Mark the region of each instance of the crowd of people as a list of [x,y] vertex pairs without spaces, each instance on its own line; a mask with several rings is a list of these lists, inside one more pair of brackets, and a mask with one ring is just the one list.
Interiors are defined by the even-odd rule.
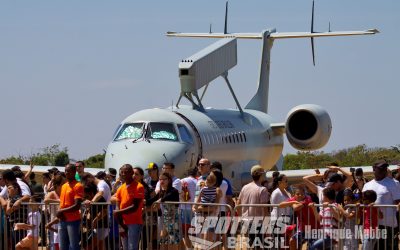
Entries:
[[[253,218],[259,216],[269,216],[273,230],[278,227],[278,221],[283,219],[285,223],[285,232],[272,231],[272,235],[283,238],[286,245],[291,249],[301,249],[305,246],[309,249],[331,249],[338,245],[338,241],[333,234],[333,230],[343,227],[348,230],[343,245],[345,249],[359,249],[360,243],[363,249],[398,249],[399,230],[398,225],[398,207],[381,205],[398,205],[400,201],[400,173],[393,175],[386,162],[378,162],[372,166],[374,176],[373,180],[367,180],[364,176],[361,168],[350,172],[332,163],[326,172],[303,177],[303,182],[289,185],[287,176],[274,171],[272,180],[267,180],[265,170],[259,165],[252,166],[250,173],[253,181],[247,184],[235,195],[230,181],[223,176],[221,163],[202,158],[198,162],[197,166],[188,170],[186,176],[181,179],[175,176],[175,164],[166,161],[160,168],[156,163],[149,163],[146,169],[125,164],[119,169],[118,178],[116,169],[109,169],[107,173],[102,171],[95,175],[85,172],[85,163],[81,161],[66,166],[64,173],[54,168],[43,174],[42,185],[36,182],[32,163],[30,170],[24,174],[18,166],[0,173],[1,235],[2,249],[6,246],[10,249],[37,249],[39,245],[46,246],[51,250],[82,249],[158,249],[193,249],[194,245],[190,238],[189,230],[193,225],[193,218],[198,215],[208,216]],[[226,235],[218,233],[211,229],[200,236],[207,241],[221,241],[226,249]],[[370,235],[379,230],[385,230],[386,237],[369,237],[357,238],[358,225],[362,225],[363,234]],[[257,238],[262,238],[266,233],[258,232],[247,234],[250,247]],[[312,238],[307,236],[310,229],[322,230],[324,237]]]

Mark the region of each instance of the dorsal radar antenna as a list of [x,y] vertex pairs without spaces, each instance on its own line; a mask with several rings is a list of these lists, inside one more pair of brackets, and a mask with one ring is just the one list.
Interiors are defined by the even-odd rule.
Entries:
[[359,31],[341,31],[315,32],[313,29],[313,19],[312,22],[312,28],[311,32],[276,32],[276,29],[271,29],[265,30],[259,33],[228,33],[230,34],[222,33],[189,33],[167,32],[167,37],[180,37],[203,38],[217,38],[256,39],[262,40],[262,51],[259,76],[256,92],[245,108],[256,110],[266,113],[268,113],[269,76],[270,72],[270,58],[272,46],[275,40],[283,39],[304,38],[310,38],[312,39],[322,37],[350,36],[361,35],[372,35],[380,32],[376,29],[371,29]]

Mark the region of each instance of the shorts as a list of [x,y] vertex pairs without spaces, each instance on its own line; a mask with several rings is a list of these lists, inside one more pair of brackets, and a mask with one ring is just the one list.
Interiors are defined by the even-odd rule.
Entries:
[[22,248],[37,249],[38,243],[38,237],[28,236],[24,238],[16,245]]

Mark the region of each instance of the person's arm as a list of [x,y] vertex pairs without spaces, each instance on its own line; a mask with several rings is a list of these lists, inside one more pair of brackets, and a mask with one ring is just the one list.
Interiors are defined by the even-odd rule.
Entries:
[[59,223],[59,219],[57,218],[53,219],[52,221],[45,225],[45,228],[49,230],[49,231],[56,232],[57,234],[58,230],[53,228],[52,226],[55,224],[58,224]]
[[13,208],[14,208],[12,205],[10,200],[7,201],[6,210],[6,215],[10,215],[14,210]]
[[23,196],[14,203],[13,206],[14,209],[18,209],[22,202],[29,202],[30,198],[30,196],[29,195],[25,195]]
[[124,209],[114,210],[114,215],[124,214],[131,213],[135,212],[139,207],[140,203],[142,200],[141,198],[135,198],[133,199],[133,203],[132,205],[125,208]]
[[72,212],[80,209],[81,207],[82,199],[75,199],[75,203],[72,206],[57,210],[56,217],[62,220],[64,219],[64,213],[67,212]]
[[285,201],[280,203],[279,203],[278,207],[281,208],[291,207],[295,205],[299,205],[300,204],[301,206],[301,203],[296,201]]
[[303,180],[305,184],[309,189],[311,192],[312,193],[318,194],[318,188],[316,184],[312,181],[318,179],[322,179],[323,177],[323,175],[319,174],[314,174],[312,175],[305,176],[304,175]]
[[311,207],[313,212],[316,219],[320,224],[321,220],[321,217],[316,208],[314,203],[310,203],[309,206],[310,207]]
[[348,171],[340,167],[336,166],[329,166],[329,169],[334,170],[332,171],[340,172],[347,177],[343,185],[346,188],[351,188],[352,184],[353,184],[353,180],[351,172]]
[[30,161],[30,167],[26,174],[25,174],[23,178],[27,183],[29,180],[30,174],[31,174],[34,167],[34,165],[32,161]]

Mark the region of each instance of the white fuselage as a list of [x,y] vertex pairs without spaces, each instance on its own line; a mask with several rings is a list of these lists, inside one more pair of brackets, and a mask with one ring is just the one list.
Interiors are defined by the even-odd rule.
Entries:
[[[254,110],[244,110],[243,116],[238,110],[229,110],[207,109],[203,112],[187,107],[177,109],[150,109],[137,112],[126,118],[121,124],[107,150],[105,163],[105,167],[118,169],[124,164],[128,163],[134,166],[139,166],[145,169],[150,162],[155,162],[161,167],[165,161],[173,162],[176,166],[175,174],[179,177],[183,177],[188,169],[195,166],[199,158],[204,157],[214,161],[222,162],[224,176],[231,180],[234,187],[238,189],[249,180],[250,169],[253,164],[260,164],[266,169],[272,168],[276,163],[281,155],[283,146],[283,135],[275,135],[269,125],[275,121],[267,114]],[[135,139],[122,136],[124,124],[143,123],[143,135],[136,135]],[[169,132],[166,138],[155,138],[161,134],[155,130],[165,126]],[[171,131],[171,126],[176,130]],[[188,131],[189,136],[184,132]],[[176,136],[172,135],[175,131]]]

